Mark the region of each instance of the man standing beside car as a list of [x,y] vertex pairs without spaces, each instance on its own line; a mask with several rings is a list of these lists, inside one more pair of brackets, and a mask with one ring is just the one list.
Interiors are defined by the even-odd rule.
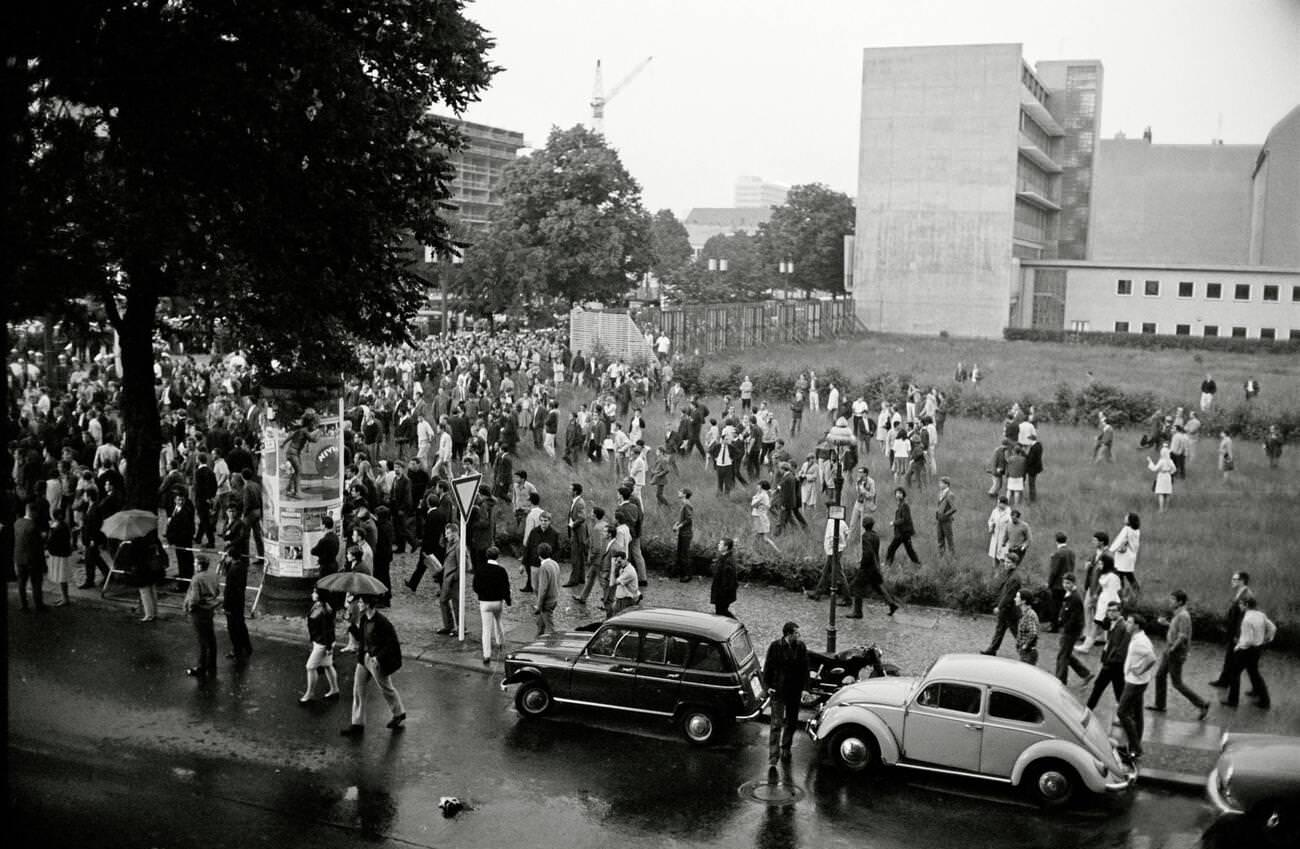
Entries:
[[1133,762],[1142,756],[1142,738],[1144,730],[1143,702],[1146,689],[1154,675],[1158,661],[1152,644],[1145,632],[1145,620],[1141,615],[1131,614],[1128,618],[1131,635],[1124,665],[1124,686],[1116,712],[1127,737],[1127,757]]
[[1019,658],[1022,662],[1036,666],[1038,658],[1038,652],[1037,645],[1040,627],[1039,619],[1026,594],[1023,590],[1016,593],[1015,602],[1020,614],[1017,624],[1016,637],[1016,647]]
[[800,640],[799,627],[794,621],[788,621],[783,625],[781,638],[771,643],[767,652],[763,669],[764,681],[770,696],[769,764],[776,765],[780,757],[790,757],[792,744],[797,724],[802,695],[808,681],[809,671],[806,645]]

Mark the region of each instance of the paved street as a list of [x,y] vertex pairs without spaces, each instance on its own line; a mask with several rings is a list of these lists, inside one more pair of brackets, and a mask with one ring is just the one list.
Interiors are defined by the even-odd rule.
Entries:
[[[181,674],[192,650],[192,632],[178,615],[148,627],[100,604],[10,618],[10,783],[21,846],[142,846],[354,845],[358,833],[390,845],[479,847],[527,846],[859,846],[923,846],[946,845],[959,829],[969,846],[1187,846],[1196,844],[1211,815],[1199,795],[1144,788],[1127,804],[1090,805],[1069,814],[1045,815],[983,785],[910,783],[897,776],[857,781],[812,766],[809,748],[800,740],[787,781],[807,795],[791,807],[768,807],[741,797],[742,784],[766,779],[764,726],[747,726],[718,748],[696,751],[665,730],[572,712],[537,722],[520,721],[493,676],[442,664],[409,662],[397,678],[410,714],[408,730],[394,735],[382,728],[383,704],[372,694],[370,731],[357,744],[336,735],[347,721],[345,704],[298,706],[305,652],[286,642],[255,637],[256,655],[242,672],[224,661],[217,682],[202,686]],[[435,806],[441,795],[456,795],[472,808],[448,821]],[[344,661],[343,688],[350,691],[351,669]]]

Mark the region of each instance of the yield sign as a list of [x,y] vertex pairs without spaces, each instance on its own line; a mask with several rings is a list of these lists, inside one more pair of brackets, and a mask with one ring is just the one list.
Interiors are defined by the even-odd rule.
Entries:
[[452,488],[462,519],[466,521],[477,496],[482,475],[475,473],[452,480]]

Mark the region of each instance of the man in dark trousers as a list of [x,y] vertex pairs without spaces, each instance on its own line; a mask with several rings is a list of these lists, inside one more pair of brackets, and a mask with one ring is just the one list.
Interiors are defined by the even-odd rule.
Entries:
[[334,530],[334,519],[327,515],[322,518],[322,522],[325,532],[309,553],[316,558],[321,577],[337,572],[339,567],[338,558],[340,547],[340,541]]
[[1043,471],[1043,448],[1035,434],[1030,434],[1028,438],[1029,444],[1026,451],[1026,493],[1028,502],[1033,503],[1037,501],[1036,479]]
[[1071,571],[1062,576],[1063,596],[1054,628],[1061,634],[1055,666],[1055,673],[1062,684],[1068,684],[1068,672],[1072,668],[1085,684],[1093,677],[1091,672],[1074,654],[1075,643],[1081,638],[1085,624],[1084,603],[1076,584],[1076,577]]
[[1018,610],[1015,599],[1021,588],[1021,581],[1017,571],[1020,560],[1019,555],[1014,552],[1008,552],[1004,559],[1005,573],[998,594],[998,600],[993,611],[997,618],[995,632],[988,648],[980,653],[987,655],[995,655],[998,651],[1005,633],[1016,626],[1018,619]]
[[194,576],[194,553],[190,550],[194,544],[196,529],[196,518],[194,508],[185,494],[183,490],[176,490],[173,495],[165,533],[166,542],[174,547],[178,570],[178,590],[189,590],[185,583]]
[[678,520],[672,527],[677,536],[676,550],[670,577],[676,577],[683,583],[692,580],[691,548],[693,540],[693,506],[691,502],[692,490],[688,487],[682,487],[677,494],[681,505]]
[[570,543],[570,558],[571,568],[569,580],[563,585],[568,588],[585,584],[585,569],[588,552],[588,530],[586,501],[583,496],[583,485],[574,481],[571,485],[572,500],[568,511],[567,524]]
[[1075,569],[1075,553],[1067,547],[1068,539],[1066,534],[1058,531],[1055,535],[1056,547],[1049,560],[1048,583],[1050,609],[1047,611],[1050,631],[1058,630],[1059,615],[1065,592],[1063,581],[1065,575],[1073,573]]
[[845,618],[858,619],[863,618],[863,601],[868,592],[874,592],[882,597],[888,605],[888,615],[892,616],[901,605],[886,589],[880,566],[880,537],[874,530],[874,517],[867,516],[862,519],[861,556],[859,568],[849,583],[849,590],[853,603],[852,611]]
[[196,632],[199,654],[197,664],[185,670],[190,677],[216,676],[216,660],[217,646],[214,627],[215,611],[222,601],[221,593],[215,573],[210,570],[208,557],[200,557],[197,562],[198,572],[190,583],[183,605],[184,609],[190,616]]
[[245,470],[240,474],[244,482],[243,489],[243,520],[247,524],[259,557],[264,557],[265,553],[261,524],[263,512],[263,494],[261,485],[251,470]]
[[796,729],[803,692],[808,682],[809,670],[806,645],[800,640],[799,627],[794,621],[788,621],[783,626],[783,636],[769,645],[763,669],[764,681],[770,696],[769,764],[776,765],[780,757],[789,757]]
[[1233,656],[1240,632],[1240,626],[1244,613],[1241,603],[1245,598],[1253,598],[1253,591],[1249,588],[1250,574],[1244,571],[1233,572],[1231,580],[1232,597],[1225,616],[1226,651],[1219,676],[1215,680],[1208,682],[1215,687],[1228,687],[1233,673]]
[[197,522],[196,542],[212,548],[215,544],[215,518],[213,512],[213,501],[216,497],[218,486],[215,474],[209,465],[209,459],[207,453],[200,453],[198,460],[198,465],[194,472],[193,489],[193,498]]
[[37,611],[44,612],[48,609],[43,599],[42,589],[46,565],[44,549],[45,534],[37,517],[38,508],[34,501],[28,501],[23,514],[14,521],[13,551],[21,608],[25,612],[29,611],[27,588],[30,584],[33,603]]
[[377,596],[362,596],[362,614],[359,623],[349,629],[358,642],[357,661],[354,678],[351,725],[340,732],[343,736],[358,737],[365,732],[365,699],[369,682],[374,679],[393,715],[386,727],[395,731],[401,728],[406,716],[400,696],[390,677],[402,667],[401,648],[394,628],[390,621],[377,610]]
[[735,602],[737,595],[738,581],[733,552],[735,541],[731,538],[723,538],[718,544],[718,555],[715,561],[713,578],[710,590],[710,603],[714,606],[716,615],[732,618],[737,618],[730,612],[730,605]]
[[435,574],[441,574],[442,564],[446,557],[445,538],[445,531],[451,519],[451,508],[448,483],[440,478],[436,483],[434,492],[429,499],[430,506],[425,514],[420,552],[416,567],[405,584],[412,592],[417,591],[422,578],[428,568],[428,560],[433,559]]
[[226,579],[223,598],[223,606],[226,616],[231,649],[225,656],[238,662],[246,661],[253,652],[245,617],[245,599],[249,566],[247,556],[227,554],[226,565]]
[[1101,656],[1101,661],[1087,705],[1089,709],[1095,709],[1108,684],[1112,689],[1117,704],[1122,694],[1124,682],[1124,663],[1126,659],[1131,635],[1127,620],[1121,615],[1120,603],[1116,601],[1108,602],[1106,613],[1108,627],[1105,644]]

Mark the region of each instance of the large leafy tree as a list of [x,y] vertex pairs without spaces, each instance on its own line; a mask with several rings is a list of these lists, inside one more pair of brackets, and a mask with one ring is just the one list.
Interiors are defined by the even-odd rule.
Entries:
[[793,261],[795,271],[783,285],[809,292],[817,290],[839,293],[844,291],[844,236],[854,233],[855,213],[852,201],[847,194],[834,191],[821,184],[815,183],[791,187],[784,205],[775,207],[769,221],[759,226],[764,269],[775,271],[781,261]]
[[651,241],[652,261],[651,272],[662,281],[671,283],[692,260],[692,250],[689,240],[689,235],[683,223],[668,209],[662,209],[655,213],[651,221]]
[[698,303],[763,300],[771,283],[762,267],[759,238],[742,231],[732,234],[720,234],[713,236],[705,243],[697,260],[678,274],[673,286],[673,298],[678,301]]
[[488,232],[466,252],[466,284],[470,293],[492,300],[548,298],[570,305],[584,300],[613,301],[623,298],[639,276],[650,269],[652,262],[650,217],[642,205],[640,187],[601,136],[580,125],[568,130],[553,128],[544,147],[512,163],[506,170],[501,191],[503,203],[494,215]]
[[73,297],[97,301],[120,336],[128,504],[149,507],[156,491],[160,428],[152,387],[152,339],[162,298],[181,296],[207,316],[221,316],[261,366],[325,372],[348,365],[355,340],[401,340],[426,284],[409,272],[404,237],[441,249],[451,248],[442,209],[452,172],[446,150],[461,143],[456,130],[428,113],[434,103],[458,112],[474,100],[497,70],[485,57],[493,42],[464,14],[461,0],[257,0],[100,0],[93,2],[50,1],[26,6],[23,24],[11,33],[3,108],[12,128],[4,162],[9,182],[4,223],[15,249],[3,280],[10,314],[53,314]]

